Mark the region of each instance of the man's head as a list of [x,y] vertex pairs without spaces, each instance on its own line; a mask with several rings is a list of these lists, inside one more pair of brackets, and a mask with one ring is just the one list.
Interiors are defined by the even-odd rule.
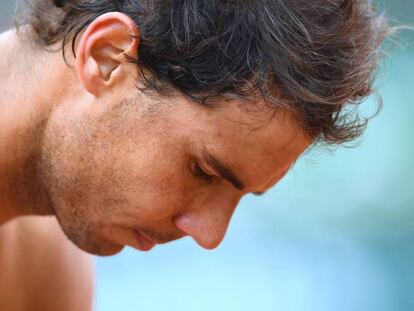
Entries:
[[275,185],[310,144],[321,142],[338,144],[355,138],[361,133],[364,123],[342,114],[345,104],[358,101],[370,94],[373,72],[378,58],[378,48],[387,30],[383,20],[374,16],[371,7],[364,1],[149,1],[54,1],[38,1],[27,22],[33,28],[38,43],[45,46],[61,43],[67,57],[69,45],[76,56],[73,60],[73,78],[62,82],[62,99],[52,107],[44,130],[40,171],[50,197],[51,204],[64,231],[71,240],[86,251],[103,255],[117,253],[125,244],[148,250],[151,245],[144,242],[143,236],[158,243],[167,242],[189,234],[204,248],[215,248],[222,240],[237,203],[247,193],[261,193]]

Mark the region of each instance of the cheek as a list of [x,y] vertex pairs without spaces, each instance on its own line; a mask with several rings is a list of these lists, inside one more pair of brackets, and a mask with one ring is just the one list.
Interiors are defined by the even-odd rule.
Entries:
[[[148,222],[160,222],[169,220],[187,205],[191,193],[194,197],[194,180],[189,170],[189,162],[178,143],[169,142],[165,137],[148,137],[142,138],[142,134],[134,141],[125,136],[109,144],[106,139],[106,145],[89,142],[90,149],[94,149],[87,154],[83,160],[80,179],[87,180],[93,191],[88,194],[89,202],[88,207],[99,209],[106,216],[111,215],[111,221],[120,223],[131,222],[136,220]],[[85,175],[88,171],[93,173]]]
[[53,199],[56,199],[73,202],[82,200],[83,202],[86,193],[90,191],[90,183],[86,182],[86,176],[91,174],[87,159],[85,159],[85,146],[89,146],[81,142],[76,134],[78,132],[76,128],[71,132],[66,130],[61,124],[65,123],[57,121],[53,123],[45,130],[44,135],[40,165],[40,172],[44,181],[48,188]]
[[45,131],[42,149],[41,173],[50,193],[51,198],[57,212],[63,215],[78,215],[79,221],[92,223],[101,221],[109,214],[114,213],[124,200],[117,186],[118,182],[113,169],[113,164],[117,165],[118,155],[116,145],[98,133],[92,127],[92,122],[81,122],[81,120],[66,120],[59,116],[51,120]]
[[78,122],[63,130],[58,127],[49,130],[48,158],[50,177],[49,184],[57,198],[90,222],[99,223],[132,223],[137,220],[149,223],[160,223],[168,221],[190,204],[190,199],[195,196],[195,181],[189,170],[189,160],[183,152],[185,148],[175,135],[151,135],[147,133],[134,131],[125,131],[116,136],[112,130],[108,132],[109,126],[104,126],[105,130],[94,131],[86,125],[80,127]]
[[144,156],[138,161],[125,161],[124,164],[128,162],[135,169],[127,170],[125,174],[119,174],[123,169],[114,169],[114,173],[119,176],[118,180],[122,180],[123,189],[120,189],[128,199],[130,208],[128,209],[130,216],[138,218],[143,221],[149,221],[154,222],[158,221],[169,220],[173,217],[188,205],[189,194],[195,192],[191,190],[191,175],[183,169],[185,163],[179,161],[180,157],[164,158],[162,162],[153,157]]

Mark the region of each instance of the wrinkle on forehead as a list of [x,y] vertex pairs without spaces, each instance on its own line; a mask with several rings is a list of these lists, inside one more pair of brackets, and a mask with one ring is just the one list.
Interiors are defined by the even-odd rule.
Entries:
[[239,140],[244,141],[255,140],[262,138],[270,148],[269,153],[275,153],[275,146],[277,146],[277,151],[282,152],[293,153],[302,152],[311,144],[312,140],[310,136],[300,127],[299,123],[292,113],[282,108],[271,108],[267,107],[248,111],[244,108],[239,108],[238,113],[232,112],[232,114],[226,118],[227,121],[237,123],[239,127]]
[[282,107],[271,107],[263,102],[258,101],[253,103],[236,103],[236,104],[229,115],[225,117],[228,122],[232,122],[237,124],[241,127],[245,127],[251,134],[262,129],[277,123],[280,125],[279,131],[283,131],[287,134],[291,133],[291,136],[286,138],[286,143],[288,144],[290,140],[294,140],[299,133],[305,135],[309,142],[312,140],[311,136],[304,132],[293,112],[292,112]]

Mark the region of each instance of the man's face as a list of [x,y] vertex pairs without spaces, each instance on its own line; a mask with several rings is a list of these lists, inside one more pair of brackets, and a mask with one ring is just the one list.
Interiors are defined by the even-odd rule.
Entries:
[[[245,109],[242,105],[254,105],[249,103],[227,102],[210,108],[189,102],[181,96],[166,98],[136,94],[124,100],[115,92],[92,104],[84,99],[67,102],[55,108],[50,117],[45,131],[41,169],[57,217],[66,235],[78,246],[88,252],[100,255],[115,254],[127,245],[143,250],[151,248],[150,244],[143,242],[142,235],[156,243],[163,243],[189,235],[202,246],[209,249],[216,247],[222,240],[236,206],[243,195],[252,192],[264,192],[279,181],[298,157],[308,146],[310,141],[290,115],[285,112],[255,109]],[[130,89],[117,90],[122,94],[131,93]]]

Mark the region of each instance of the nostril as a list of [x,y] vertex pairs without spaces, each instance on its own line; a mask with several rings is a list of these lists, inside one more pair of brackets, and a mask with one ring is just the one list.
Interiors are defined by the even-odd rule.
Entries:
[[189,235],[184,232],[180,230],[177,234],[177,239],[180,239],[185,237]]
[[178,227],[182,226],[186,227],[189,223],[191,221],[191,217],[190,215],[186,213],[187,214],[181,214],[178,216],[177,216],[174,218],[174,222]]
[[190,223],[191,223],[190,216],[186,214],[185,215],[181,215],[175,218],[173,222],[174,222],[174,224],[183,236],[190,235],[192,231]]

